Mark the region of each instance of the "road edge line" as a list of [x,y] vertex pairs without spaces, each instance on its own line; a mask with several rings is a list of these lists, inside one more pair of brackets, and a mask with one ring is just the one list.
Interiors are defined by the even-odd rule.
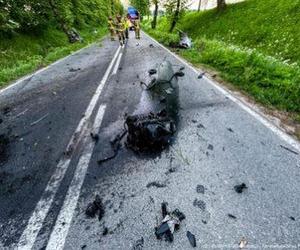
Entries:
[[[264,114],[258,112],[252,108],[246,103],[233,95],[229,90],[223,87],[220,83],[216,82],[205,76],[202,77],[207,80],[211,85],[221,93],[227,97],[256,119],[261,122],[264,126],[268,128],[279,137],[298,151],[300,152],[300,142],[299,142],[291,136],[289,135],[283,130],[270,121]],[[186,60],[182,58],[177,55],[146,33],[146,32],[142,31],[144,35],[148,37],[157,44],[168,52],[178,60],[180,61],[191,69],[198,75],[200,72]]]

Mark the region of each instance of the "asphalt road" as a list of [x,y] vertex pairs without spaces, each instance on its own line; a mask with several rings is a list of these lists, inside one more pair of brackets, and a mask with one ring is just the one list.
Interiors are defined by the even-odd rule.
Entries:
[[[95,44],[0,92],[1,114],[0,133],[8,138],[7,150],[0,158],[0,249],[132,249],[139,239],[145,249],[187,249],[191,247],[186,236],[188,230],[196,236],[198,249],[238,249],[239,243],[244,237],[250,247],[297,249],[300,243],[300,163],[299,144],[218,85],[207,78],[198,79],[197,72],[146,36],[139,41],[135,40],[132,35],[124,49],[105,38],[100,44]],[[185,65],[185,76],[179,80],[180,102],[180,121],[175,141],[170,148],[157,155],[137,155],[123,145],[116,158],[99,165],[97,161],[111,155],[110,140],[123,129],[124,116],[133,112],[139,103],[142,90],[140,83],[145,77],[147,71],[164,60],[170,60],[176,70]],[[170,243],[155,239],[154,228],[161,220],[160,206],[165,201],[171,211],[177,208],[186,215],[178,232],[174,233],[174,242]],[[87,218],[85,211],[87,204],[93,200],[97,193],[103,200],[105,213],[100,222],[97,218]],[[248,186],[243,193],[236,193],[233,186],[244,183]],[[99,133],[99,140],[96,144],[90,136],[91,132]]]

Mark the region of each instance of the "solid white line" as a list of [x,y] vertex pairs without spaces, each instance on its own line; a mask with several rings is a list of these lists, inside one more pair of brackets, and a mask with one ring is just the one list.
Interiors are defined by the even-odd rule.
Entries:
[[[64,203],[56,221],[55,225],[48,242],[46,250],[59,250],[64,248],[65,242],[72,220],[73,216],[80,194],[81,189],[84,181],[89,164],[95,144],[88,136],[89,141],[85,147],[82,155],[79,160],[78,164],[76,168],[74,176],[68,190]],[[101,105],[94,123],[93,130],[98,132],[102,122],[104,116],[106,105]]]
[[25,76],[21,78],[14,83],[2,89],[0,89],[0,94],[1,94],[13,87],[14,87],[19,84],[26,80],[39,74],[53,66],[63,61],[72,56],[77,54],[83,50],[93,45],[94,43],[90,44],[88,44],[88,45],[74,52],[67,56],[60,59],[45,67],[38,70],[31,74]]
[[[252,109],[248,104],[244,102],[237,98],[226,89],[218,83],[212,80],[205,76],[203,78],[215,88],[228,98],[239,106],[255,118],[272,131],[283,140],[290,145],[300,152],[300,143],[295,139],[289,135],[272,123],[265,117],[261,114]],[[200,72],[189,63],[185,60],[175,54],[163,45],[161,44],[153,38],[144,32],[142,33],[145,35],[161,47],[167,51],[178,60],[187,66],[191,69],[192,69],[198,76]]]
[[32,249],[33,245],[45,219],[53,202],[55,196],[63,179],[67,169],[70,163],[70,158],[75,147],[82,138],[85,132],[86,132],[87,122],[90,118],[95,107],[98,99],[108,78],[115,61],[120,51],[120,46],[114,56],[110,64],[105,73],[105,74],[91,100],[83,118],[81,119],[75,132],[71,138],[70,142],[67,148],[67,152],[71,154],[68,155],[69,158],[62,158],[59,163],[54,173],[50,179],[47,185],[46,189],[38,203],[33,213],[30,218],[28,223],[19,240],[18,245],[18,249]]
[[113,75],[117,74],[117,70],[118,71],[121,60],[123,53],[120,53],[117,61],[114,68],[112,75]]

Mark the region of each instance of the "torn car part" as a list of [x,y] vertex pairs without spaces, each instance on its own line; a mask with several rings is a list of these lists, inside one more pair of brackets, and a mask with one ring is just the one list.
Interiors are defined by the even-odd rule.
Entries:
[[196,240],[195,235],[194,235],[189,231],[187,231],[187,234],[186,234],[189,241],[192,247],[196,247]]
[[184,49],[188,49],[192,47],[192,42],[191,38],[188,37],[187,33],[182,31],[178,29],[177,29],[179,33],[180,40],[179,43],[179,47]]
[[165,61],[159,65],[157,69],[152,69],[148,72],[150,77],[148,85],[142,81],[142,84],[146,86],[142,93],[141,99],[136,111],[131,115],[127,117],[125,123],[128,133],[126,145],[134,151],[158,151],[164,149],[169,145],[176,130],[176,126],[178,119],[179,102],[178,93],[178,77],[183,77],[185,73],[181,70],[174,72],[172,65],[169,61]]
[[175,231],[179,230],[180,224],[180,223],[184,218],[185,220],[185,215],[177,209],[170,213],[167,209],[167,203],[163,202],[165,203],[162,203],[162,211],[163,219],[161,223],[158,227],[155,228],[155,234],[158,240],[159,239],[163,239],[163,238],[167,241],[172,242],[174,238],[173,234],[174,234]]
[[102,201],[99,195],[96,195],[96,196],[93,202],[89,203],[85,212],[88,217],[94,218],[98,212],[98,217],[99,221],[101,220],[104,215],[104,208],[102,202]]

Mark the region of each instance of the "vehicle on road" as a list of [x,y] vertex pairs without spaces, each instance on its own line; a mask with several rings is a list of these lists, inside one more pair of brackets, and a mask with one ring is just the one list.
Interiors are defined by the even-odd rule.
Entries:
[[134,27],[133,22],[136,20],[140,19],[140,15],[138,11],[139,10],[137,10],[133,7],[130,6],[129,8],[128,6],[127,17],[130,21],[132,25],[131,24],[130,30],[134,30]]

